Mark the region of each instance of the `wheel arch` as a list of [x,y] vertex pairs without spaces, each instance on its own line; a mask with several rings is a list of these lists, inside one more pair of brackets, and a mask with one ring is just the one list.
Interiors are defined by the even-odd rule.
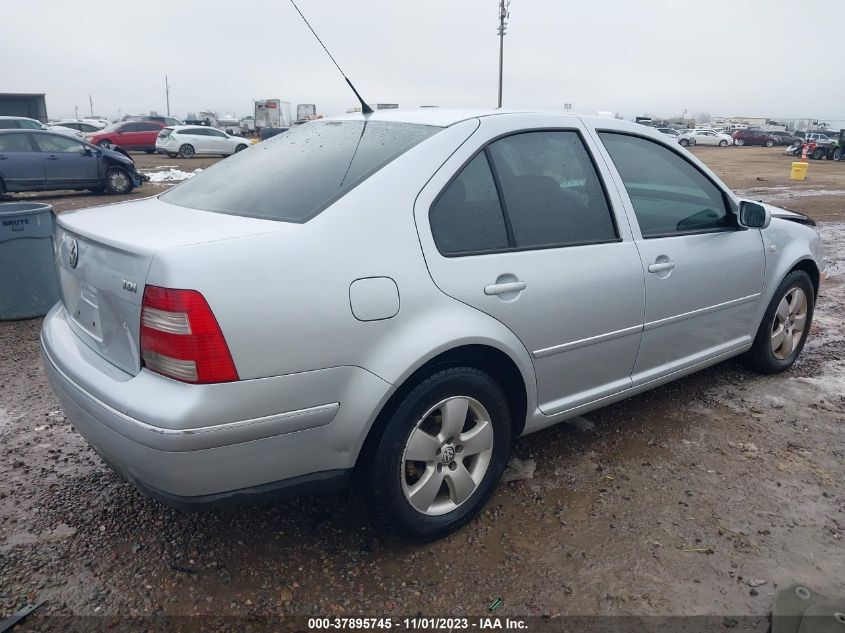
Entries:
[[820,272],[816,263],[811,258],[805,258],[797,262],[791,267],[787,273],[788,274],[795,270],[801,270],[807,273],[810,278],[813,285],[815,299],[819,298],[818,297],[820,285]]
[[401,382],[383,405],[367,432],[356,460],[355,467],[357,471],[359,464],[366,464],[374,452],[384,429],[393,413],[405,397],[421,380],[439,370],[447,367],[468,366],[488,373],[502,388],[510,411],[514,437],[518,437],[523,432],[528,413],[528,402],[529,394],[525,376],[514,359],[502,349],[486,343],[467,343],[457,345],[420,361]]

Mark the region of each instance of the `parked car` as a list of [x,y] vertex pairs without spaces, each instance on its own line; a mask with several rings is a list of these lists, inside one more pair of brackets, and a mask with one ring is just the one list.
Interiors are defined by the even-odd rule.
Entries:
[[100,131],[86,135],[86,141],[99,146],[117,145],[127,150],[143,151],[153,154],[156,150],[156,140],[159,133],[165,126],[164,122],[156,121],[129,121],[111,125]]
[[681,135],[682,131],[680,131],[674,128],[655,128],[659,132],[665,135],[672,137],[677,141]]
[[57,190],[85,190],[102,191],[112,194],[125,194],[141,184],[143,178],[136,170],[132,160],[117,152],[49,131],[27,130],[0,130],[0,193]]
[[53,126],[49,128],[38,120],[25,117],[7,116],[0,116],[0,130],[15,129],[40,130],[50,129],[55,132],[68,136],[81,138],[82,134],[77,130],[62,126]]
[[806,135],[804,140],[807,142],[813,142],[817,145],[828,145],[834,143],[836,139],[832,137],[825,133],[812,132]]
[[732,137],[735,145],[739,146],[750,145],[759,145],[769,147],[776,145],[778,141],[771,133],[758,129],[748,128],[750,129],[738,130],[732,133]]
[[171,157],[191,158],[196,155],[219,155],[228,156],[248,148],[251,143],[242,137],[231,135],[211,127],[195,126],[177,126],[162,128],[156,140],[156,150],[160,153],[165,153]]
[[641,125],[607,118],[561,114],[425,109],[354,114],[314,121],[239,153],[156,197],[63,213],[57,217],[56,257],[62,300],[44,319],[41,340],[46,373],[70,423],[124,476],[149,495],[181,507],[332,488],[351,480],[366,494],[367,510],[380,529],[418,540],[436,539],[466,524],[487,502],[508,462],[513,438],[536,431],[738,355],[763,374],[784,371],[796,361],[810,330],[823,262],[820,241],[808,218],[737,197],[706,166],[670,139]]
[[686,147],[693,145],[718,146],[725,147],[732,144],[733,140],[731,136],[711,130],[689,130],[680,136],[678,140],[679,144]]
[[101,130],[104,126],[82,121],[74,121],[60,121],[49,124],[48,129],[62,128],[75,130],[75,131],[83,133],[95,133]]
[[783,131],[771,131],[767,133],[772,136],[775,140],[777,145],[790,145],[794,144],[796,140],[801,141],[800,137],[795,136],[789,132]]

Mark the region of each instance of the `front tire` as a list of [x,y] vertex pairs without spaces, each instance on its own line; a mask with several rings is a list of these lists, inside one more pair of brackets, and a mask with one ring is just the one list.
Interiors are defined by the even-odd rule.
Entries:
[[833,156],[833,160],[838,162],[842,160],[843,156],[843,150],[840,146],[834,150]]
[[772,147],[776,144],[775,143],[772,139],[768,139],[765,143],[765,146],[768,147]]
[[727,147],[728,145],[728,141],[723,139],[719,142],[719,146],[722,147]]
[[134,184],[131,176],[128,171],[121,168],[112,167],[106,172],[105,191],[113,195],[122,195],[130,193],[134,189]]
[[825,154],[824,150],[820,149],[816,149],[812,154],[812,158],[815,160],[821,160],[824,158]]
[[105,139],[100,141],[97,144],[98,147],[107,148],[109,148],[114,144],[110,141]]
[[188,159],[194,157],[195,153],[195,149],[192,145],[188,144],[183,144],[179,149],[179,156],[183,158]]
[[175,152],[167,152],[167,156],[171,158],[176,158],[179,154]]
[[792,270],[779,285],[765,313],[751,349],[747,354],[746,359],[750,367],[761,373],[768,374],[781,372],[791,367],[801,353],[812,323],[815,294],[812,282],[807,273],[802,270]]
[[237,153],[246,149],[247,149],[248,146],[245,144],[238,144],[235,149],[235,153]]
[[439,539],[464,526],[478,513],[492,494],[507,464],[512,438],[509,408],[501,387],[487,374],[472,367],[453,367],[438,371],[420,382],[398,404],[376,445],[362,481],[362,493],[372,512],[376,525],[381,531],[422,542]]
[[736,139],[735,141],[735,145],[740,146],[744,146],[745,144],[745,140],[743,139]]
[[684,147],[689,147],[690,143],[690,141],[686,139],[681,139],[679,142],[680,145]]

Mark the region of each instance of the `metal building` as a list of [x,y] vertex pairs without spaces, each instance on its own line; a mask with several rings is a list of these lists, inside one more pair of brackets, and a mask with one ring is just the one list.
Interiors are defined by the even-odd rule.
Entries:
[[39,120],[43,123],[47,123],[47,115],[45,94],[29,93],[0,93],[0,116],[21,116]]

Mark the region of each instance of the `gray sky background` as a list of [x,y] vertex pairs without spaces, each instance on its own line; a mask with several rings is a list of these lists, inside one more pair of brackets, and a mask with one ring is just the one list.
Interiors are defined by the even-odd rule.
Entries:
[[[845,119],[845,84],[842,65],[845,0],[562,0],[512,0],[509,30],[505,38],[505,108],[559,109],[569,101],[577,112],[614,111],[629,118],[645,112],[658,115],[697,114]],[[241,116],[251,113],[253,98],[278,98],[295,103],[316,103],[318,112],[331,115],[356,105],[355,99],[287,0],[144,0],[139,2],[34,0],[0,0],[0,92],[45,92],[50,117],[73,116],[75,104],[87,115],[89,93],[93,95],[95,113],[115,118],[119,113],[165,112],[164,76],[171,78],[171,112],[178,116],[208,108]],[[398,102],[402,108],[422,105],[495,107],[497,74],[497,0],[365,0],[359,1],[297,0],[300,7],[368,102]]]

